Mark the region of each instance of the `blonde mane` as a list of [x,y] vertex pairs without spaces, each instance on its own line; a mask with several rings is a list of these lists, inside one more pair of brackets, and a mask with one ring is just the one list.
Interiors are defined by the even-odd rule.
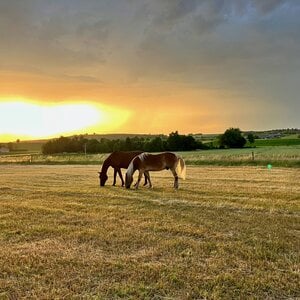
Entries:
[[146,152],[142,153],[139,155],[138,156],[138,157],[141,161],[142,163],[148,155],[148,153],[144,153]]
[[134,157],[131,161],[127,169],[127,172],[125,172],[131,176],[133,173],[134,169],[133,162],[136,157]]

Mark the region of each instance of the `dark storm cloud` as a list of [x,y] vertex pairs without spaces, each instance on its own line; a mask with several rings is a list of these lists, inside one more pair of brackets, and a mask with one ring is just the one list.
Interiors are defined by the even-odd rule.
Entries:
[[222,0],[129,0],[125,1],[107,0],[100,1],[66,0],[57,1],[47,0],[42,1],[34,0],[0,0],[0,35],[1,39],[0,50],[1,57],[0,62],[13,65],[21,64],[46,70],[47,68],[73,70],[77,67],[97,65],[112,62],[117,55],[121,66],[120,52],[124,53],[123,59],[125,63],[132,60],[137,52],[140,59],[146,59],[142,64],[147,64],[147,55],[162,62],[166,61],[167,72],[180,69],[181,61],[188,56],[187,65],[207,59],[200,56],[205,54],[208,41],[200,41],[203,34],[216,34],[220,26],[234,23],[237,18],[244,18],[252,12],[252,18],[259,22],[265,14],[270,14],[285,4],[293,5],[291,1],[275,0],[250,0],[246,1]]
[[203,32],[215,27],[231,18],[238,16],[242,17],[248,14],[251,10],[257,15],[262,16],[272,12],[284,4],[292,3],[291,1],[285,0],[266,0],[262,1],[258,0],[201,0],[156,0],[152,1],[140,1],[138,13],[146,19],[150,20],[149,27],[158,30],[170,30],[179,23],[190,18],[198,20],[198,28]]
[[108,28],[108,22],[103,15],[97,15],[93,9],[98,6],[92,2],[84,8],[81,1],[74,1],[75,7],[72,6],[72,1],[41,1],[25,0],[23,1],[0,1],[0,35],[1,39],[0,50],[1,57],[0,62],[4,65],[19,65],[28,66],[28,71],[32,66],[45,72],[50,69],[60,71],[68,72],[68,68],[73,69],[79,67],[92,65],[96,62],[101,63],[105,60],[104,46],[109,33]]
[[[293,3],[289,1],[261,1],[265,4],[258,1],[220,1],[191,1],[189,6],[194,9],[180,9],[180,1],[161,1],[159,10],[156,6],[152,7],[152,14],[147,10],[148,17],[151,21],[146,24],[144,34],[140,42],[138,53],[141,59],[140,63],[147,62],[151,69],[161,65],[170,66],[170,71],[187,69],[212,65],[231,62],[241,63],[245,65],[247,60],[252,64],[254,59],[260,60],[265,57],[294,55],[299,43],[299,37],[295,36],[299,23],[296,13],[291,15],[292,9],[297,9],[297,5],[293,7],[288,7]],[[168,13],[172,18],[166,17],[164,23],[154,21],[158,19],[163,19],[165,3],[168,3]],[[157,64],[151,60],[157,60]]]
[[268,13],[272,11],[279,6],[285,3],[291,2],[292,1],[280,0],[262,0],[264,1],[258,0],[253,0],[253,4],[258,11],[264,14]]

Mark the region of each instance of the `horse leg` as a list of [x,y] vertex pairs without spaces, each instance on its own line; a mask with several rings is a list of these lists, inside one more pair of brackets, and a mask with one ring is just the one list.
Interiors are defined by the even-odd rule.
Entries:
[[148,175],[147,173],[146,175],[146,171],[144,175],[145,180],[144,185],[145,187],[147,184],[149,179],[147,178],[150,178],[149,173],[147,170]]
[[179,186],[178,181],[178,177],[177,173],[175,169],[171,169],[171,171],[174,177],[174,188],[177,189],[178,189]]
[[122,183],[122,188],[124,186],[124,182],[121,170],[119,167],[117,171]]
[[147,183],[148,180],[149,183],[149,188],[152,188],[152,185],[150,177],[149,171],[145,171],[144,173],[145,179],[144,187]]
[[115,186],[116,182],[117,169],[115,167],[114,169],[114,173],[113,186]]
[[139,173],[138,179],[135,185],[134,184],[135,189],[138,189],[139,184],[144,173],[144,172],[140,170]]

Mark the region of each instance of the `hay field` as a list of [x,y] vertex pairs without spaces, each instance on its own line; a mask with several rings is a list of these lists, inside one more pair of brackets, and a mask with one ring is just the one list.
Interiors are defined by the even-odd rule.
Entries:
[[106,187],[100,189],[97,176],[98,166],[52,165],[0,165],[0,299],[218,299],[246,298],[265,299],[300,298],[300,242],[300,220],[299,215],[300,185],[300,171],[296,168],[275,168],[268,170],[264,167],[188,167],[187,180],[181,183],[178,192],[172,189],[173,179],[168,171],[152,173],[153,189],[141,188],[137,191],[110,186],[112,177]]

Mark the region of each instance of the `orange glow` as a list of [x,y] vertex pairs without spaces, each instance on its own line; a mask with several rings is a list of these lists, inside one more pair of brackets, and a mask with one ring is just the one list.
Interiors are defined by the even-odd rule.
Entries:
[[16,137],[23,139],[33,138],[35,139],[55,137],[61,135],[66,135],[88,133],[94,132],[101,133],[107,132],[111,130],[119,128],[128,118],[131,112],[93,103],[81,102],[68,102],[57,104],[49,103],[43,104],[28,100],[22,99],[2,99],[0,102],[0,139],[2,142],[11,141],[11,138]]

